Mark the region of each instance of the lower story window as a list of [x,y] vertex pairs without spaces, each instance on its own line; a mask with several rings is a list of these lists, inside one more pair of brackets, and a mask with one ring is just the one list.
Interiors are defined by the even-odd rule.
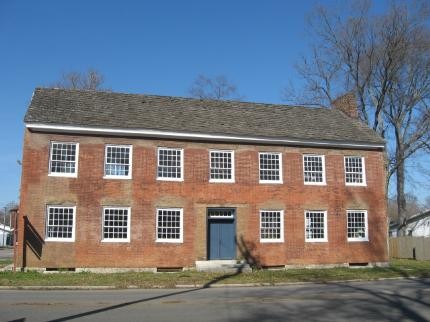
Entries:
[[283,211],[261,210],[260,213],[260,242],[284,242],[283,229]]
[[305,238],[307,242],[323,242],[327,241],[327,211],[305,211]]
[[104,207],[103,210],[103,242],[126,242],[130,241],[130,208],[112,207]]
[[45,240],[50,241],[75,241],[75,227],[76,207],[50,206],[47,207],[46,222],[46,233]]
[[367,216],[367,211],[361,210],[347,210],[347,233],[348,241],[368,241]]
[[157,242],[164,242],[181,243],[183,240],[183,208],[158,208],[157,211],[157,224],[156,222],[157,230]]

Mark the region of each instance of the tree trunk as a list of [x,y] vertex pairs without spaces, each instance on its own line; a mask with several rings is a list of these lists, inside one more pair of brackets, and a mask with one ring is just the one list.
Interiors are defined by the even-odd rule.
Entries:
[[404,146],[403,141],[401,137],[400,130],[396,129],[396,163],[397,168],[396,173],[397,206],[398,214],[398,221],[400,225],[399,227],[403,235],[405,235],[406,221],[406,209],[405,186],[405,171],[404,150]]

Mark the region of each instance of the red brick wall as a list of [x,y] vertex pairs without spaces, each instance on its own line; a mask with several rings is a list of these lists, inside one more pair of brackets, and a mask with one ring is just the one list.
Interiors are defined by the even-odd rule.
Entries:
[[[27,216],[31,224],[40,236],[44,238],[46,204],[77,205],[76,242],[44,242],[38,253],[28,249],[23,259],[23,234],[20,230],[17,266],[22,266],[24,259],[26,267],[177,267],[194,266],[196,260],[206,260],[206,207],[233,207],[237,209],[237,238],[243,239],[250,252],[264,265],[331,264],[387,261],[387,219],[386,215],[384,157],[382,151],[364,151],[209,143],[151,140],[153,139],[113,138],[33,133],[25,131],[19,228],[23,228],[23,216]],[[48,177],[49,149],[51,140],[79,142],[79,170],[77,178]],[[103,206],[131,206],[131,243],[101,243],[101,222]],[[103,178],[105,144],[133,144],[133,167],[132,180],[111,180]],[[156,243],[155,229],[156,207],[181,207],[184,211],[184,239],[182,244]],[[185,182],[156,181],[156,152],[158,146],[184,148],[185,169]],[[235,173],[236,183],[208,183],[209,157],[208,151],[212,148],[219,149],[231,149],[235,151]],[[259,243],[259,209],[283,209],[285,214],[284,227],[284,243]],[[283,153],[283,185],[258,184],[258,151],[275,151]],[[328,242],[318,243],[306,243],[304,237],[304,210],[328,210]],[[310,186],[303,183],[302,153],[319,153],[325,156],[327,186]],[[346,235],[346,209],[368,209],[369,242],[348,242]],[[360,155],[365,157],[367,187],[344,186],[343,155]]]

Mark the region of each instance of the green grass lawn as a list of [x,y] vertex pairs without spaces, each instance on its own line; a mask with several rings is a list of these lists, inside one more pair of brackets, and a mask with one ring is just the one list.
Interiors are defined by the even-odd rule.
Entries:
[[2,268],[9,265],[13,263],[12,259],[0,259],[0,268]]
[[270,284],[288,282],[323,282],[358,279],[369,280],[394,277],[430,277],[430,261],[398,260],[393,260],[390,267],[384,268],[343,268],[321,269],[293,269],[273,271],[265,270],[259,270],[249,273],[234,274],[208,273],[189,271],[174,273],[116,273],[108,274],[86,273],[72,273],[68,272],[48,274],[33,272],[0,272],[0,286],[73,286],[77,285],[84,286],[111,286],[119,288],[133,287],[146,288],[157,287],[172,288],[180,284],[185,285],[226,284],[238,284],[247,283]]

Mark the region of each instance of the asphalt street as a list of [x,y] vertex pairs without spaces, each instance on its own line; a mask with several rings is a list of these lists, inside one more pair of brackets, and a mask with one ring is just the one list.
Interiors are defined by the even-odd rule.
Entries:
[[232,287],[197,289],[106,290],[74,291],[56,291],[0,290],[0,321],[70,321],[74,320],[91,321],[430,321],[430,279],[407,279],[366,282],[291,285],[279,287]]

